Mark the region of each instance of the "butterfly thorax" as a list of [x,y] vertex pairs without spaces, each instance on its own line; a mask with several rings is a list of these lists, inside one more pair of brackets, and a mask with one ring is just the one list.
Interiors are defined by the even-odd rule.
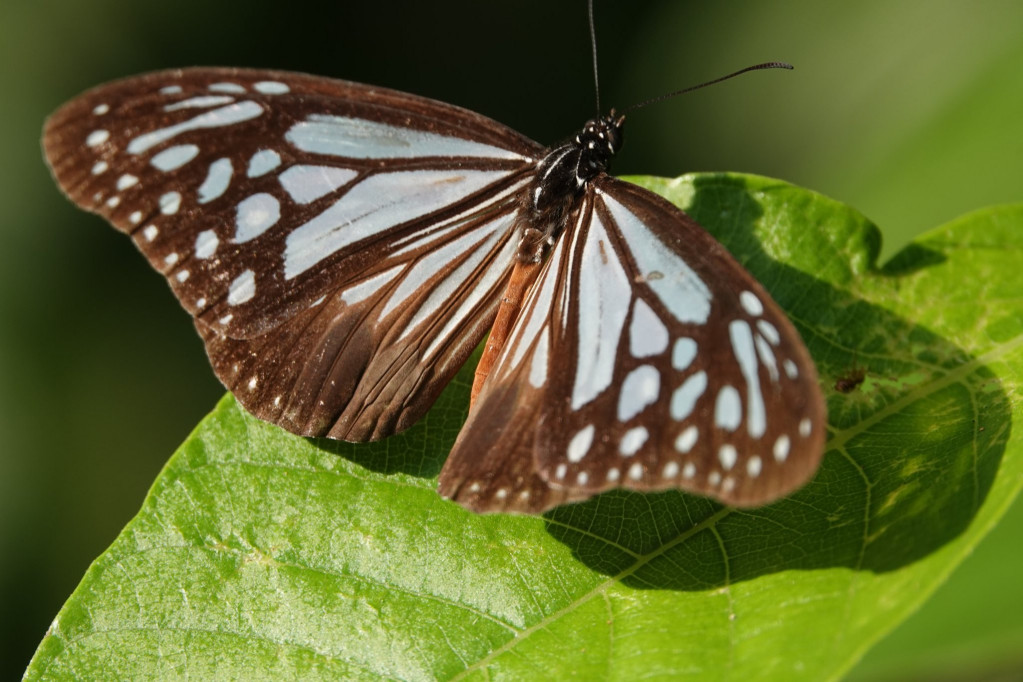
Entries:
[[524,229],[519,251],[519,260],[535,263],[541,261],[565,226],[569,213],[591,180],[608,170],[612,157],[622,148],[624,116],[616,114],[613,109],[608,115],[589,120],[574,138],[548,151],[538,164],[535,178],[526,197],[528,219]]

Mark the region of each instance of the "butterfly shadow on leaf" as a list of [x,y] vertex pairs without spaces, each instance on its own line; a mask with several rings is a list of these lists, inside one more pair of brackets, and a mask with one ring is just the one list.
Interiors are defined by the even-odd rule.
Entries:
[[[699,176],[690,187],[673,188],[674,181],[651,182],[652,188],[668,195],[717,237],[767,289],[792,319],[815,359],[829,407],[829,437],[823,464],[812,482],[791,496],[763,508],[729,509],[707,499],[676,492],[649,494],[612,491],[580,504],[558,507],[545,515],[548,532],[590,568],[634,587],[694,591],[712,589],[782,571],[840,567],[881,572],[897,569],[934,552],[966,529],[983,502],[997,472],[1011,429],[1009,401],[1000,381],[991,370],[946,339],[872,302],[859,292],[900,291],[903,287],[925,289],[920,279],[939,277],[941,256],[918,247],[895,257],[900,267],[890,272],[875,265],[880,245],[879,231],[862,217],[826,199],[765,179],[746,176]],[[867,379],[853,391],[845,394],[833,388],[836,379],[856,364],[865,368]],[[765,244],[775,253],[790,250],[789,266],[767,255]],[[864,257],[868,266],[851,265]]]

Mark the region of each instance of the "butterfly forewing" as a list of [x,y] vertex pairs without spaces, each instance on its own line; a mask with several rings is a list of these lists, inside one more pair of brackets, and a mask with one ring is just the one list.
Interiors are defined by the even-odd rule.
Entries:
[[[648,192],[605,176],[595,181],[536,284],[528,304],[455,446],[441,490],[472,507],[501,506],[515,510],[542,511],[554,500],[580,499],[616,486],[645,491],[680,487],[742,507],[775,499],[804,483],[818,465],[824,437],[824,410],[813,365],[790,322],[764,290],[715,240],[675,207]],[[482,481],[468,461],[486,442],[492,442],[488,456],[505,463],[532,456],[537,477],[551,489],[537,491],[538,481],[516,477]],[[495,440],[492,434],[515,431],[515,423],[536,424],[523,437]],[[504,424],[505,416],[526,412],[529,420]]]
[[380,88],[289,73],[227,69],[191,69],[150,74],[99,87],[63,106],[47,123],[43,144],[56,179],[71,199],[129,233],[152,264],[166,276],[177,297],[195,318],[216,373],[251,412],[298,433],[361,440],[389,435],[418,419],[488,329],[514,256],[513,233],[523,189],[541,147],[501,125],[468,110]]

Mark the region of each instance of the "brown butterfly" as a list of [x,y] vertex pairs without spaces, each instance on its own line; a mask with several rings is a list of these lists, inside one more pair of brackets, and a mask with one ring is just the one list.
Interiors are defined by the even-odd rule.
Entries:
[[765,290],[698,224],[664,199],[606,174],[611,157],[621,148],[624,116],[612,114],[590,120],[573,140],[548,149],[496,122],[462,108],[387,89],[295,73],[223,68],[195,68],[154,73],[102,85],[65,104],[46,123],[43,146],[55,179],[71,200],[129,234],[193,318],[217,375],[250,413],[297,434],[361,441],[383,438],[416,423],[485,335],[491,334],[477,377],[470,414],[440,475],[440,492],[472,510],[536,513],[616,487],[647,491],[680,488],[742,507],[767,503],[802,485],[817,470],[825,438],[825,410],[813,362],[793,326]]

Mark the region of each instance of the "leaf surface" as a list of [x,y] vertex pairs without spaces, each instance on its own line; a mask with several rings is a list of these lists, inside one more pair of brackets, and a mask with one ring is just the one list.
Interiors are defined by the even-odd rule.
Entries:
[[[679,204],[712,232],[760,280],[792,318],[818,365],[829,408],[829,444],[822,469],[805,489],[764,509],[738,511],[686,494],[611,493],[537,517],[475,516],[436,496],[437,474],[464,418],[472,369],[463,370],[422,424],[380,443],[356,445],[297,437],[249,417],[227,396],[170,459],[137,515],[92,567],[59,613],[28,668],[27,679],[195,678],[200,679],[530,679],[574,675],[582,679],[817,680],[838,678],[876,641],[915,610],[996,523],[1023,484],[1020,438],[1012,433],[1023,360],[1023,206],[982,210],[922,236],[880,269],[880,233],[858,213],[820,195],[768,178],[743,175],[691,175],[674,180],[632,178]],[[836,382],[862,372],[864,381],[845,393]]]

